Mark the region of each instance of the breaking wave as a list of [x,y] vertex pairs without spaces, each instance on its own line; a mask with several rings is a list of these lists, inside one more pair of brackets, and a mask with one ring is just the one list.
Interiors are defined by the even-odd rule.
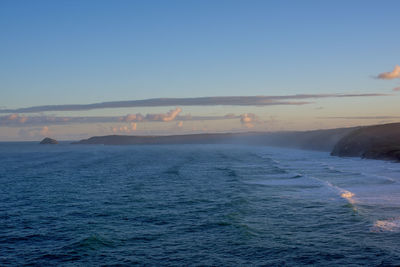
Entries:
[[384,220],[378,220],[376,221],[371,229],[371,231],[376,232],[400,232],[400,217],[396,217],[398,218],[392,218]]

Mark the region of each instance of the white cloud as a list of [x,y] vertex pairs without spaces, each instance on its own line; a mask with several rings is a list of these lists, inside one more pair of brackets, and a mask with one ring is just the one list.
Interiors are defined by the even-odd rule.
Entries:
[[166,122],[174,120],[182,110],[182,109],[178,107],[166,113],[154,114],[146,114],[145,116],[139,113],[135,114],[129,114],[123,117],[118,118],[120,121],[129,122],[153,121],[162,121]]
[[390,79],[400,78],[400,66],[398,65],[397,64],[393,70],[394,71],[389,72],[385,72],[378,75],[377,78],[381,79],[392,80]]
[[125,116],[120,118],[121,121],[130,122],[134,121],[138,122],[139,121],[143,121],[144,117],[142,114],[138,113],[139,114],[129,114]]
[[24,116],[20,116],[19,114],[11,114],[7,116],[0,117],[0,122],[4,122],[15,123],[20,123],[22,124],[26,122],[28,118]]
[[244,127],[249,128],[253,128],[255,125],[255,123],[259,123],[258,117],[255,114],[251,113],[245,113],[240,115],[240,121]]
[[136,131],[137,129],[137,123],[129,123],[131,124],[120,126],[115,126],[111,127],[111,131],[116,134],[121,133],[131,133]]
[[153,121],[161,121],[168,122],[174,120],[176,117],[182,110],[182,109],[178,107],[173,110],[171,110],[168,112],[164,114],[147,114],[146,116],[146,120]]

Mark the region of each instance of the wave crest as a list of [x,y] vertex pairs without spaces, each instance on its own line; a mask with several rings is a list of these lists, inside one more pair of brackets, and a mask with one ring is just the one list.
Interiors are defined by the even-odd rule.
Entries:
[[396,217],[398,218],[392,218],[385,220],[379,220],[375,221],[375,222],[371,230],[371,231],[376,232],[399,232],[400,230],[400,217]]

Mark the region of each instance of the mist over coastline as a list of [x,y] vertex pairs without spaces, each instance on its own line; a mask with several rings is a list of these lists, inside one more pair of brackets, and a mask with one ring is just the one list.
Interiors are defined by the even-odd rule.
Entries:
[[255,132],[239,133],[210,133],[198,134],[159,136],[138,136],[120,135],[98,136],[72,143],[74,144],[93,144],[116,145],[133,145],[156,144],[236,144],[259,145],[285,146],[287,147],[326,151],[330,151],[339,140],[343,136],[353,130],[353,128],[342,128],[344,129],[322,130],[299,132],[286,132],[264,133]]

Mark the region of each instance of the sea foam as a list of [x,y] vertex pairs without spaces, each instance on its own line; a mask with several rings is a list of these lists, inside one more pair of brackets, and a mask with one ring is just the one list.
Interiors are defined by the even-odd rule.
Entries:
[[399,232],[400,230],[400,217],[396,217],[398,218],[392,218],[384,220],[376,220],[371,230],[373,232]]

